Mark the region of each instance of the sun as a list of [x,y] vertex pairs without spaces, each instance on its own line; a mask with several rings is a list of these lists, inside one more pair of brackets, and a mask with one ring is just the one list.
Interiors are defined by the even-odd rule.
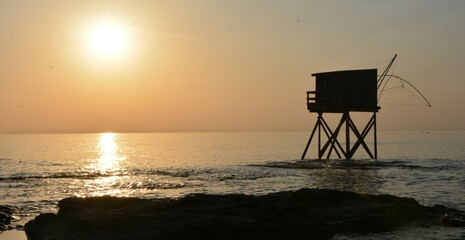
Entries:
[[129,35],[127,30],[123,26],[113,22],[101,22],[90,27],[87,36],[88,45],[92,53],[96,54],[97,56],[104,57],[116,57],[120,56],[127,51],[128,46],[129,42]]

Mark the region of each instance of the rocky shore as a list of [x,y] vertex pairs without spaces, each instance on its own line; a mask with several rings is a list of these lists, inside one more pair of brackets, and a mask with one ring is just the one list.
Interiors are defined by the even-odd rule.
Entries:
[[84,198],[70,198],[59,201],[59,212],[55,214],[43,214],[26,224],[25,230],[29,240],[39,240],[52,239],[59,240],[86,239],[90,240],[121,239],[329,239],[337,233],[364,233],[388,231],[398,228],[412,226],[428,227],[436,225],[465,226],[464,212],[440,206],[429,207],[420,205],[415,199],[384,195],[373,195],[318,189],[300,189],[302,190],[273,193],[261,196],[245,195],[218,195],[196,194],[177,199],[145,199],[106,197]]
[[18,219],[17,218],[17,217],[12,214],[15,212],[15,208],[10,206],[8,206],[0,205],[0,232],[13,229],[12,222]]

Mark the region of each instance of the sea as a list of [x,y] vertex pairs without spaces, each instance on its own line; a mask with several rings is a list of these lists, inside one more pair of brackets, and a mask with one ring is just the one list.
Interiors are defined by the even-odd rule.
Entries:
[[[316,144],[312,144],[305,160],[299,160],[311,133],[307,131],[281,132],[213,132],[135,133],[67,134],[0,134],[0,205],[10,205],[18,208],[14,224],[19,229],[0,233],[0,239],[26,239],[21,226],[41,213],[58,212],[57,204],[60,199],[71,197],[87,197],[107,195],[125,197],[152,198],[177,198],[193,193],[226,194],[234,193],[260,195],[274,192],[296,190],[303,188],[333,189],[374,194],[386,194],[414,198],[423,205],[432,206],[438,204],[465,211],[465,130],[413,130],[409,131],[378,131],[378,160],[372,160],[361,146],[353,160],[341,160],[333,153],[328,160],[317,160]],[[440,226],[432,228],[410,227],[386,233],[337,235],[333,239],[465,239],[465,228],[454,228]],[[367,145],[372,148],[374,140],[367,136]]]

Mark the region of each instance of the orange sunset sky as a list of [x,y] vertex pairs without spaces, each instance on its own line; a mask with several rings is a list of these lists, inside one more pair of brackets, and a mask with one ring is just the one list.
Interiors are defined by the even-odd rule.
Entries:
[[413,84],[427,97],[433,107],[391,104],[418,104],[417,100],[402,92],[381,97],[378,119],[379,129],[465,129],[465,1],[264,1],[226,1],[222,0],[188,1],[18,1],[0,0],[0,133],[72,132],[108,132],[263,130],[309,130],[317,118],[306,110],[305,92],[314,88],[312,73],[336,70],[363,68],[378,68],[380,74],[394,54],[399,54],[392,71]]

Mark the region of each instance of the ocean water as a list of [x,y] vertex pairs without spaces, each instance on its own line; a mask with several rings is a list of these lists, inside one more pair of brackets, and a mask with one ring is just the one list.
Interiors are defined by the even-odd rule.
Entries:
[[[411,197],[425,205],[439,204],[465,211],[465,131],[379,131],[378,136],[378,161],[369,160],[361,147],[355,161],[336,160],[314,161],[316,146],[312,146],[307,156],[310,160],[299,160],[310,132],[166,133],[123,134],[112,133],[92,134],[0,134],[0,205],[13,205],[19,209],[17,225],[22,225],[42,212],[57,212],[57,202],[62,198],[109,195],[148,198],[176,198],[192,193],[208,193],[217,194],[240,193],[260,195],[272,192],[292,190],[303,188],[325,188],[376,194],[391,194],[404,197]],[[335,239],[376,239],[380,238],[401,239],[409,238],[444,239],[465,239],[465,229],[438,227],[433,229],[411,228],[381,234],[336,236]]]

